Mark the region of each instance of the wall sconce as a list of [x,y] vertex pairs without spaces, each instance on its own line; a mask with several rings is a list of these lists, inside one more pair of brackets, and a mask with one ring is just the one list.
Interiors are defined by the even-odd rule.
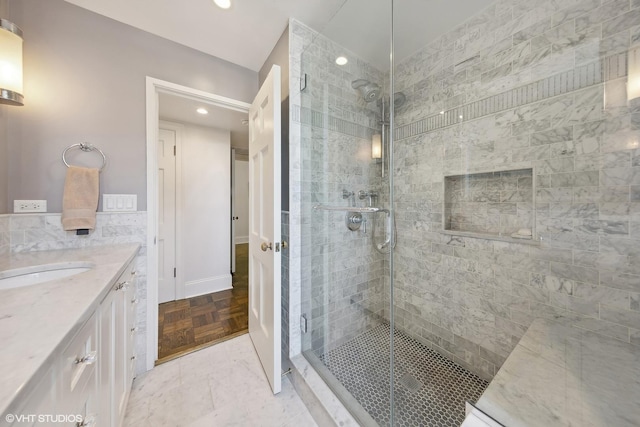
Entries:
[[629,49],[628,56],[628,70],[627,93],[628,101],[630,101],[640,97],[640,45],[637,45]]
[[373,134],[372,136],[371,147],[371,155],[372,159],[381,159],[382,157],[382,143],[381,134]]
[[22,50],[23,41],[21,29],[8,20],[0,19],[0,104],[19,106],[23,106],[23,83]]

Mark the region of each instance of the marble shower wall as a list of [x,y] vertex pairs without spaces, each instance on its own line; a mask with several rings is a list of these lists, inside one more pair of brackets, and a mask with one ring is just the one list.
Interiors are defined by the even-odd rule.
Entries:
[[[138,330],[135,343],[137,359],[136,375],[146,371],[146,340],[147,332],[146,312],[147,308],[146,241],[147,229],[146,212],[118,213],[109,213],[97,212],[96,229],[86,236],[77,236],[71,231],[63,231],[61,223],[61,214],[57,213],[33,214],[12,214],[0,216],[0,255],[4,253],[14,253],[47,250],[65,249],[128,243],[137,243],[141,245],[140,251],[134,261],[134,267],[137,272],[137,286],[136,295],[139,301],[137,305],[137,325]],[[150,333],[158,333],[155,329]]]
[[[290,368],[289,355],[289,344],[290,328],[289,321],[290,301],[289,296],[290,292],[289,279],[290,275],[289,270],[289,249],[283,248],[281,254],[281,342],[282,372]],[[281,211],[281,235],[282,241],[290,242],[289,229],[289,213],[286,211]]]
[[[290,178],[291,190],[290,219],[292,250],[290,255],[291,301],[298,286],[302,293],[300,307],[291,306],[291,354],[296,354],[296,338],[300,338],[299,315],[304,314],[308,320],[308,333],[302,335],[302,350],[312,350],[319,354],[363,332],[379,322],[383,307],[383,257],[373,249],[369,231],[348,231],[345,222],[345,213],[316,211],[311,208],[317,204],[348,206],[350,202],[362,207],[366,201],[342,199],[343,190],[356,193],[360,190],[380,190],[379,166],[371,158],[371,135],[377,127],[376,105],[365,103],[350,86],[353,80],[364,79],[384,85],[384,74],[347,51],[349,63],[344,66],[335,65],[335,58],[346,51],[325,37],[292,19],[290,24],[291,76],[290,100],[291,104]],[[307,88],[300,92],[300,76],[307,73]]]
[[[395,325],[455,361],[487,379],[491,379],[534,319],[567,316],[576,320],[582,328],[640,346],[640,102],[626,102],[627,49],[640,40],[640,2],[636,0],[547,0],[541,1],[501,0],[396,66],[394,90],[406,92],[408,103],[396,113],[395,186],[399,238],[395,254]],[[496,171],[534,167],[537,245],[442,234],[443,176],[478,171]]]

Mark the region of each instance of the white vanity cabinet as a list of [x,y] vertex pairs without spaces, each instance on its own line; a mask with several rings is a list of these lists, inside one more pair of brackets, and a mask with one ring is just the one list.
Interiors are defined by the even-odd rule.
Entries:
[[102,405],[100,426],[111,427],[119,426],[123,419],[129,392],[133,378],[133,371],[130,369],[133,355],[133,349],[135,330],[135,273],[130,265],[118,279],[100,306],[101,327],[100,340],[101,355],[100,376],[100,393]]
[[[16,427],[49,425],[83,427],[119,427],[122,423],[135,370],[136,276],[131,261],[114,283],[102,301],[69,342],[61,345],[62,350],[35,383],[29,386],[30,391],[17,406],[14,415],[23,417],[12,420],[2,419],[0,425]],[[51,420],[51,416],[67,416],[68,419]]]

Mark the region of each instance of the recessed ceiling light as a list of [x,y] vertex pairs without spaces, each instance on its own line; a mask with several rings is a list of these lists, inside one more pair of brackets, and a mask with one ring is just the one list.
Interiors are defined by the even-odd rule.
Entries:
[[345,65],[348,63],[348,59],[347,58],[343,56],[338,56],[340,57],[337,57],[335,62],[339,65]]
[[204,115],[208,114],[208,111],[204,108],[199,108],[195,111],[198,113]]
[[214,3],[219,7],[223,9],[229,9],[231,6],[231,0],[214,0]]

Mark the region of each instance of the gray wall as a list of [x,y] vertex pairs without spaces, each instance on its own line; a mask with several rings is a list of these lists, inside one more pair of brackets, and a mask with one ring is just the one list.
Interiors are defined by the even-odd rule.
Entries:
[[[60,159],[61,151],[70,144],[87,141],[102,149],[108,157],[109,167],[101,174],[101,191],[108,193],[134,193],[138,195],[138,210],[146,210],[145,75],[251,103],[257,89],[257,73],[214,57],[204,54],[93,13],[60,0],[10,0],[11,19],[24,30],[25,107],[5,110],[7,117],[9,191],[7,199],[47,199],[50,212],[60,212],[65,169]],[[92,154],[80,153],[89,165],[95,159]]]

